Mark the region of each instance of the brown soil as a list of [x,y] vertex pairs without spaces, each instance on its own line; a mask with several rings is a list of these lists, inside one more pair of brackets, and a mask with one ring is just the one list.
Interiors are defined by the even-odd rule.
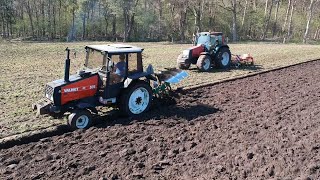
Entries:
[[320,60],[276,71],[198,89],[192,91],[180,92],[176,105],[166,106],[158,104],[148,113],[143,116],[130,119],[122,118],[111,120],[85,131],[81,130],[66,133],[62,135],[44,138],[39,141],[0,150],[0,179],[69,179],[73,178],[82,179],[185,179],[291,179],[319,179],[320,175],[320,79]]

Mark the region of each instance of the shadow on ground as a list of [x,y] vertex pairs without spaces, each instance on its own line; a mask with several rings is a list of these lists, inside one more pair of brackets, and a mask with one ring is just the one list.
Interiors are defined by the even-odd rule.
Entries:
[[164,119],[183,120],[190,121],[202,116],[207,116],[205,115],[213,114],[219,111],[219,109],[214,107],[203,104],[186,105],[182,106],[170,105],[165,106],[163,105],[159,106],[158,104],[154,104],[152,108],[146,113],[132,117],[125,117],[121,116],[120,112],[117,110],[110,111],[110,113],[105,115],[96,117],[96,127],[103,128],[109,126],[114,126],[115,124],[128,125],[134,122],[144,122],[150,120],[159,120]]

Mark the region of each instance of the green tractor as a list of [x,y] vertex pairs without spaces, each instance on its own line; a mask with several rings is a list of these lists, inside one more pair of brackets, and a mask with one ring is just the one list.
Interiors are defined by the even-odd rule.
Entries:
[[189,69],[191,64],[195,64],[200,71],[208,71],[214,66],[218,68],[223,68],[221,69],[229,68],[231,63],[231,53],[229,47],[226,43],[222,32],[201,32],[196,35],[196,39],[193,47],[185,50],[181,53],[177,59],[177,64],[180,69]]

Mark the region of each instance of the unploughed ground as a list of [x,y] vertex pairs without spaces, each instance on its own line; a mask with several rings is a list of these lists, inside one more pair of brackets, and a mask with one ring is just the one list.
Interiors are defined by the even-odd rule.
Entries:
[[67,133],[63,135],[45,138],[37,142],[0,150],[0,179],[35,179],[39,178],[50,179],[139,179],[273,179],[320,179],[320,173],[320,71],[320,61],[316,61],[297,66],[190,91],[180,91],[176,98],[177,104],[168,106],[156,104],[151,111],[142,116],[130,119],[122,118],[111,120],[86,130],[80,130]]
[[[76,52],[76,57],[72,52],[71,59],[71,73],[76,73],[77,70],[81,69],[84,63],[85,55],[84,47],[89,44],[109,44],[112,42],[85,42],[63,43],[42,43],[12,42],[10,43],[0,42],[0,49],[0,138],[7,137],[16,134],[20,136],[31,133],[30,131],[67,123],[64,119],[59,120],[51,118],[50,116],[35,117],[35,113],[30,106],[40,99],[44,98],[44,90],[45,84],[54,80],[63,78],[64,70],[64,66],[66,55],[65,51],[66,47],[73,48]],[[205,83],[209,83],[239,76],[245,76],[249,74],[303,62],[312,59],[319,59],[320,55],[320,46],[316,45],[286,44],[278,44],[256,43],[234,44],[229,44],[232,53],[236,54],[251,53],[255,60],[256,66],[237,68],[232,68],[228,70],[223,70],[213,69],[209,72],[199,73],[194,64],[188,71],[189,76],[176,86],[182,87],[193,86]],[[159,43],[131,43],[145,49],[143,55],[144,65],[152,64],[156,71],[160,70],[166,67],[176,67],[176,59],[183,50],[191,47],[191,44],[176,44],[161,42]]]

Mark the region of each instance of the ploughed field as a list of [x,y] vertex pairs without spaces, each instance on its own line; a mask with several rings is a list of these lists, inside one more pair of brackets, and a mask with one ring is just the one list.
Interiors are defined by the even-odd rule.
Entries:
[[[0,125],[0,138],[4,138],[16,134],[24,135],[23,133],[28,134],[32,131],[66,123],[64,119],[54,119],[48,116],[43,116],[40,118],[35,118],[35,113],[31,108],[31,104],[44,97],[44,87],[46,83],[54,80],[63,78],[64,70],[64,66],[66,55],[65,48],[68,47],[76,50],[76,57],[72,52],[71,59],[71,74],[82,68],[85,59],[84,46],[91,44],[110,44],[110,42],[87,42],[65,43],[42,43],[0,42]],[[232,53],[236,54],[251,53],[255,59],[256,66],[237,68],[233,68],[226,70],[213,69],[209,72],[199,73],[194,65],[188,70],[189,76],[176,86],[183,87],[189,87],[205,83],[209,83],[239,76],[244,76],[254,73],[285,66],[307,61],[311,59],[316,59],[320,57],[320,46],[312,45],[278,44],[254,43],[246,44],[229,44]],[[162,42],[160,43],[132,43],[145,49],[143,55],[144,65],[152,64],[156,71],[168,67],[176,67],[176,59],[183,50],[189,48],[192,44],[175,44]]]
[[303,179],[319,179],[320,175],[320,72],[320,61],[315,61],[267,73],[223,83],[190,91],[181,91],[176,94],[176,105],[155,104],[151,110],[143,116],[131,119],[119,118],[114,119],[86,130],[80,130],[66,133],[60,136],[48,137],[35,142],[0,150],[0,179],[34,179],[38,178],[51,179],[69,179],[73,178],[88,179],[145,179],[266,179],[270,178],[279,179],[294,179],[299,177]]

